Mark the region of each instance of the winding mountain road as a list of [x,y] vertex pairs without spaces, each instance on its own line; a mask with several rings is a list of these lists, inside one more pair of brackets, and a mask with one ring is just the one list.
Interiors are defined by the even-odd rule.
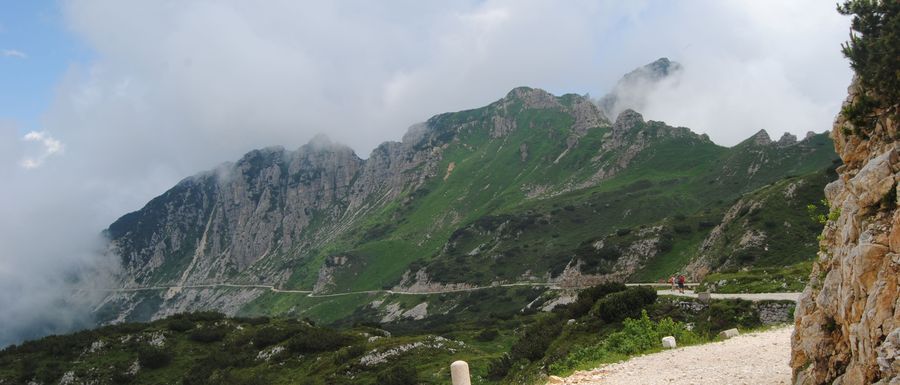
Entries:
[[[322,294],[317,294],[310,290],[279,289],[273,285],[251,284],[232,284],[228,283],[167,286],[155,286],[109,289],[103,291],[122,292],[195,289],[224,288],[264,289],[277,293],[305,294],[309,298],[324,298],[366,294],[426,295],[466,292],[470,292],[503,287],[545,287],[551,290],[574,290],[583,289],[583,287],[561,287],[554,283],[542,282],[518,282],[514,283],[430,291],[424,292],[418,291],[414,292],[393,290],[389,289],[354,291],[338,293]],[[714,293],[709,296],[714,299],[741,299],[753,301],[768,300],[789,300],[796,301],[801,293],[762,293],[740,294],[722,294]],[[690,291],[683,293],[671,290],[660,290],[657,294],[674,296],[696,298],[697,294]],[[628,283],[627,286],[661,286],[657,283]]]

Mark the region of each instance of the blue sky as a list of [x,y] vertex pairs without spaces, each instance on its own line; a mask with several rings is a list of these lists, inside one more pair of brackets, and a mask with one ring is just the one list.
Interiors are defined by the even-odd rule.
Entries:
[[[62,79],[71,64],[87,62],[91,57],[89,49],[77,41],[67,29],[58,5],[56,1],[40,0],[34,1],[0,0],[0,53],[0,96],[0,119],[10,119],[16,122],[22,132],[42,130],[40,116],[51,102],[56,84]],[[23,57],[10,51],[22,53]]]

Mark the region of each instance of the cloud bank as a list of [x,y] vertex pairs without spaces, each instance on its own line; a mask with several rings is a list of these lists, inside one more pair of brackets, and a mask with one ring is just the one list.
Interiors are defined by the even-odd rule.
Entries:
[[[74,64],[63,78],[33,140],[24,141],[14,123],[0,123],[0,175],[10,188],[0,189],[0,293],[1,345],[29,336],[74,327],[85,319],[89,307],[66,296],[73,282],[106,284],[102,279],[82,279],[78,272],[115,268],[115,262],[101,259],[102,242],[96,235],[120,215],[136,209],[184,177],[234,159],[250,149],[273,145],[297,147],[321,132],[365,155],[381,141],[399,139],[408,126],[438,113],[483,106],[522,84],[560,93],[604,95],[622,74],[664,55],[684,65],[684,75],[650,91],[644,117],[693,128],[728,146],[763,128],[799,134],[828,129],[849,84],[850,70],[838,51],[850,25],[829,2],[806,0],[793,2],[649,1],[570,1],[505,0],[429,2],[413,0],[379,3],[360,1],[299,2],[278,0],[261,3],[224,0],[151,1],[67,0],[60,4],[70,31],[95,53],[91,62]],[[65,144],[62,152],[46,139]],[[46,325],[35,333],[27,326]]]

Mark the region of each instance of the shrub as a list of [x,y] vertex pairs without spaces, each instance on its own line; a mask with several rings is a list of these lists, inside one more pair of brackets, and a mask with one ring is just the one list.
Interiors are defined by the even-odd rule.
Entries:
[[268,326],[258,329],[252,339],[253,340],[253,344],[256,348],[261,349],[281,342],[291,337],[297,331],[292,328],[285,328],[273,326]]
[[154,369],[161,368],[169,364],[172,359],[172,353],[164,348],[158,348],[146,345],[141,345],[138,350],[138,360],[142,368]]
[[491,380],[496,381],[503,379],[509,372],[512,366],[512,361],[509,354],[505,354],[500,357],[491,361],[488,366],[487,378]]
[[228,331],[224,326],[209,326],[192,330],[188,337],[192,340],[197,342],[206,343],[221,341],[227,335]]
[[672,233],[667,231],[668,232],[663,232],[660,236],[658,243],[658,248],[661,253],[664,253],[672,250],[674,246],[674,238]]
[[233,317],[234,321],[255,326],[267,324],[271,321],[269,317],[265,316],[261,316],[257,317]]
[[510,349],[510,358],[514,361],[521,359],[526,359],[530,361],[534,361],[542,358],[547,349],[553,341],[562,331],[562,321],[556,317],[547,317],[526,327],[524,332]]
[[591,366],[596,363],[613,358],[621,358],[616,355],[632,355],[654,350],[659,348],[662,336],[674,336],[679,343],[685,345],[698,342],[700,338],[692,332],[686,329],[684,325],[669,318],[663,319],[657,323],[650,320],[646,311],[642,311],[640,317],[636,319],[629,318],[624,320],[622,329],[609,335],[602,343],[573,349],[566,357],[550,365],[550,373],[561,374],[571,369],[582,366]]
[[184,332],[189,330],[195,327],[194,322],[183,318],[175,318],[169,320],[167,324],[167,328],[172,331],[180,332]]
[[578,300],[567,306],[569,318],[578,318],[589,313],[595,302],[599,299],[611,293],[623,291],[628,288],[622,283],[606,283],[586,289],[579,292],[577,299]]
[[475,338],[479,341],[483,342],[487,342],[495,340],[499,334],[497,329],[486,329],[477,334]]
[[698,326],[706,330],[711,334],[715,334],[722,330],[736,327],[745,328],[751,328],[761,325],[758,312],[754,307],[752,301],[738,300],[723,300],[712,302],[707,310],[706,317],[699,317],[708,321]]
[[341,365],[355,358],[362,356],[366,352],[366,348],[364,344],[359,344],[353,345],[341,349],[335,354],[334,359],[335,364]]
[[620,321],[628,317],[638,317],[642,309],[646,306],[655,302],[657,295],[655,290],[651,288],[641,286],[628,289],[624,291],[610,294],[597,302],[593,310],[594,314],[604,321],[608,323]]
[[418,380],[416,371],[414,367],[410,365],[395,365],[383,371],[378,374],[376,383],[380,385],[414,385],[418,384]]
[[642,311],[640,318],[634,319],[629,318],[624,321],[622,330],[611,334],[607,340],[606,347],[609,351],[627,355],[631,355],[648,351],[658,348],[662,337],[673,336],[682,344],[691,344],[700,341],[698,336],[684,327],[684,325],[669,318],[665,318],[656,323],[650,320],[646,311]]
[[288,340],[287,347],[291,352],[302,354],[315,353],[335,350],[352,342],[351,338],[333,330],[321,328],[304,328]]

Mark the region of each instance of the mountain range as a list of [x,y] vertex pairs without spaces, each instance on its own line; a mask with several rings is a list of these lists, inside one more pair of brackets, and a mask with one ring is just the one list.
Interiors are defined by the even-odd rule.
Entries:
[[[122,216],[105,230],[110,250],[122,261],[121,287],[96,308],[102,322],[155,319],[183,311],[214,309],[232,315],[296,315],[333,323],[365,316],[386,322],[402,319],[424,319],[454,306],[397,299],[405,293],[439,293],[521,285],[577,288],[608,281],[654,282],[679,272],[699,281],[713,273],[793,266],[810,262],[818,249],[815,240],[823,226],[809,219],[809,205],[819,201],[839,162],[828,135],[811,133],[801,140],[787,133],[775,142],[764,129],[733,147],[718,146],[706,135],[645,118],[631,107],[636,83],[642,86],[678,73],[680,65],[663,58],[629,74],[600,102],[575,94],[556,96],[536,88],[518,87],[496,102],[480,108],[437,115],[410,128],[400,142],[383,142],[364,160],[349,148],[320,135],[296,150],[274,147],[251,151],[238,160],[185,179],[137,211]],[[614,119],[606,115],[621,109]]]

